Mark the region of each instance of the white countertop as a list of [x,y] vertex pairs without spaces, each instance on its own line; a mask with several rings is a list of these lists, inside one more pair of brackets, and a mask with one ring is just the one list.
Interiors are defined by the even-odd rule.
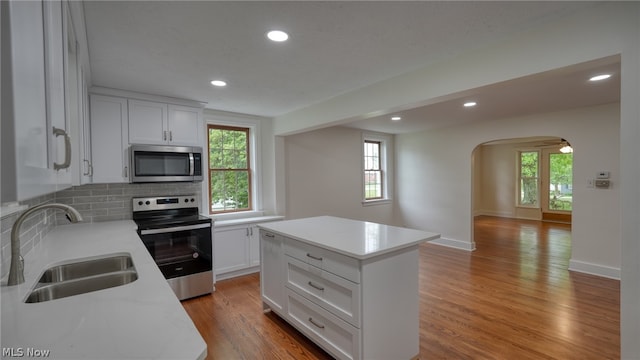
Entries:
[[[21,349],[26,355],[27,349],[50,350],[49,359],[204,359],[206,355],[206,344],[136,233],[134,221],[115,221],[87,224],[59,225],[25,256],[25,284],[8,287],[4,278],[1,289],[1,338],[2,348]],[[24,300],[45,268],[69,260],[120,252],[130,253],[138,274],[138,279],[126,285],[44,302],[27,304]]]
[[362,221],[353,220],[329,216],[314,217],[261,224],[257,224],[259,228],[263,229],[304,242],[341,253],[348,256],[363,260],[408,247],[427,241],[439,238],[439,234],[435,233]]

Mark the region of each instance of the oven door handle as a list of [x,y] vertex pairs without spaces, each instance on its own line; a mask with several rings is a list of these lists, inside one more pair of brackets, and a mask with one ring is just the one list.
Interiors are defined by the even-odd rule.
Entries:
[[212,224],[206,223],[201,224],[180,226],[166,228],[156,229],[141,230],[139,235],[148,235],[165,233],[169,233],[181,231],[193,230],[206,228],[210,228]]

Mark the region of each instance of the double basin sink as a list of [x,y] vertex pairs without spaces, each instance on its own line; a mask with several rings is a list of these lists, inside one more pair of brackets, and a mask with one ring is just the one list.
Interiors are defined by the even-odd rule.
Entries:
[[35,303],[47,301],[125,285],[136,280],[138,276],[130,254],[126,253],[117,253],[96,257],[77,259],[70,263],[53,266],[45,270],[25,300],[26,303]]

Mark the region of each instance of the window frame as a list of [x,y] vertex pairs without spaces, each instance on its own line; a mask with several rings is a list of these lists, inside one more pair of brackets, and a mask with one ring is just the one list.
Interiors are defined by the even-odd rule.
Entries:
[[[378,154],[377,159],[375,166],[371,167],[367,167],[368,159],[374,157],[370,154],[367,154],[366,149],[364,151],[363,160],[365,165],[363,170],[364,172],[365,182],[364,180],[365,192],[364,197],[365,201],[370,201],[383,199],[385,191],[386,186],[385,181],[385,172],[382,166],[382,142],[377,140],[373,140],[365,139],[363,143],[364,147],[366,148],[368,144],[373,144],[377,145],[377,150]],[[371,197],[367,196],[368,173],[378,173],[380,191],[379,196]]]
[[[361,194],[363,206],[379,205],[391,203],[393,191],[393,158],[392,154],[393,148],[393,135],[389,134],[375,133],[362,133],[362,138],[360,143],[361,173],[362,179],[361,183],[362,189]],[[380,167],[381,175],[382,193],[380,198],[366,198],[365,156],[364,151],[364,144],[367,142],[375,142],[380,144],[379,155]]]
[[[208,149],[208,125],[214,125],[249,128],[250,150],[251,173],[252,182],[251,186],[252,196],[252,210],[241,211],[211,214],[211,199],[209,193],[210,184],[209,175],[202,183],[202,192],[201,197],[203,206],[208,206],[207,214],[217,220],[229,220],[263,215],[262,206],[262,165],[258,155],[262,145],[261,136],[264,119],[259,117],[253,117],[249,115],[229,113],[205,109],[203,118],[204,118],[202,142],[204,142],[204,148]],[[207,152],[207,161],[209,160]],[[208,163],[206,169],[208,172]]]
[[[541,153],[540,149],[517,149],[516,152],[516,164],[517,162],[516,171],[516,207],[534,209],[542,208],[541,207]],[[536,184],[536,200],[535,204],[522,204],[522,178],[522,153],[537,153],[537,161],[536,178],[535,176]],[[532,177],[530,177],[524,177],[528,179]]]

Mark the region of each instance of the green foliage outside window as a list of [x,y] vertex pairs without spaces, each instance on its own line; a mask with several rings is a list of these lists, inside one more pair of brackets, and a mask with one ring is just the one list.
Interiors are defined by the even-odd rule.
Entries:
[[537,150],[532,152],[520,152],[520,205],[533,206],[537,205],[538,201],[538,154]]
[[210,197],[211,213],[251,210],[251,174],[249,156],[249,129],[232,127],[208,125],[209,155]]

